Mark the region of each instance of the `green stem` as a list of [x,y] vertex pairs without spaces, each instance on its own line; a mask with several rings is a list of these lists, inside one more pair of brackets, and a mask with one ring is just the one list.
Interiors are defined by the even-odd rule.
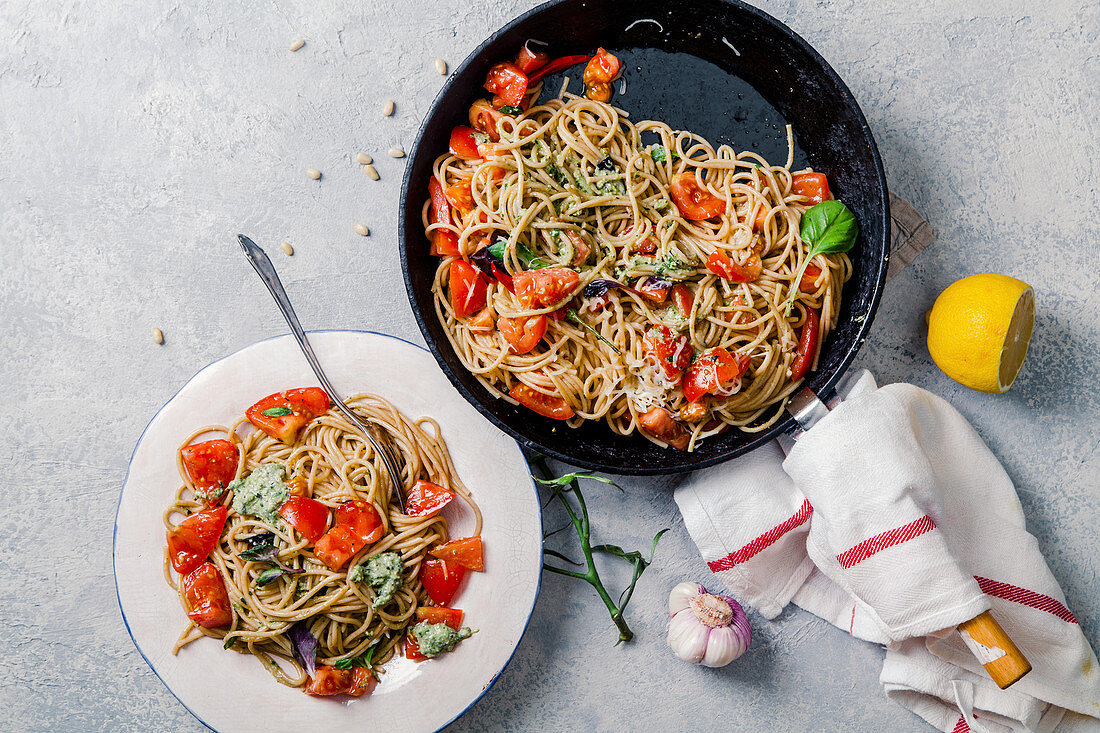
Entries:
[[[577,480],[569,482],[573,493],[576,497],[580,510],[579,518],[564,493],[559,487],[552,487],[555,496],[562,503],[578,533],[581,548],[588,571],[582,574],[560,568],[544,563],[544,568],[551,572],[583,580],[591,585],[604,603],[619,633],[619,643],[632,640],[634,635],[624,619],[622,610],[627,604],[616,605],[606,590],[597,570],[591,546],[589,514]],[[539,456],[531,460],[531,464],[538,469],[544,479],[554,478],[543,456]],[[626,600],[632,595],[633,588],[640,574],[636,569]]]

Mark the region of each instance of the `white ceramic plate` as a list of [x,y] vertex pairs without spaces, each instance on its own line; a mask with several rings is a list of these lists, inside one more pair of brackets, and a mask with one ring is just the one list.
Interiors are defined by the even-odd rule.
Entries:
[[[527,626],[539,588],[541,573],[541,517],[538,497],[519,446],[481,417],[453,388],[426,349],[382,334],[346,331],[312,332],[310,339],[335,388],[343,394],[374,392],[389,400],[408,417],[432,416],[439,422],[459,475],[483,511],[486,573],[471,573],[454,605],[466,611],[466,624],[480,631],[450,654],[419,664],[395,658],[372,695],[357,699],[317,699],[277,683],[254,657],[225,650],[215,639],[200,639],[173,656],[170,652],[186,620],[175,593],[164,581],[161,567],[166,537],[160,516],[179,485],[175,454],[180,443],[193,428],[212,423],[231,425],[255,400],[279,390],[318,384],[290,335],[255,343],[200,370],[153,418],[135,448],[121,496],[115,525],[114,566],[119,601],[129,632],[141,654],[174,695],[204,724],[223,733],[239,731],[370,730],[436,731],[459,716],[483,695],[511,658]],[[472,518],[460,506],[448,515],[454,535],[462,536],[472,528]]]

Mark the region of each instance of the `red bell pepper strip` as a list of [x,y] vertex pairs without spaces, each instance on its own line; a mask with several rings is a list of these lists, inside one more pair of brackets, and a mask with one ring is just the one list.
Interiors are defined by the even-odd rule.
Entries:
[[820,331],[820,315],[816,309],[807,309],[805,321],[800,335],[796,358],[792,364],[791,371],[791,380],[797,380],[802,378],[808,373],[815,358]]
[[586,64],[592,57],[588,55],[572,55],[557,58],[551,61],[547,64],[528,76],[528,88],[536,84],[547,76],[578,64]]
[[[431,205],[429,211],[429,219],[431,223],[436,224],[451,225],[450,205],[445,195],[442,185],[436,177],[432,176],[429,182],[429,191],[431,199]],[[458,244],[458,234],[448,229],[437,229],[430,232],[431,246],[430,254],[434,256],[456,256],[460,254]]]

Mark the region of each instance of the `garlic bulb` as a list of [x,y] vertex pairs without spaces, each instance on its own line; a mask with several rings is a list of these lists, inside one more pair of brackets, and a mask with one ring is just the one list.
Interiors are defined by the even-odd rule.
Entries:
[[669,607],[668,644],[679,657],[686,661],[710,667],[725,666],[745,652],[751,643],[751,630],[746,614],[740,605],[732,598],[708,593],[702,584],[691,582],[683,582],[674,587],[669,595]]

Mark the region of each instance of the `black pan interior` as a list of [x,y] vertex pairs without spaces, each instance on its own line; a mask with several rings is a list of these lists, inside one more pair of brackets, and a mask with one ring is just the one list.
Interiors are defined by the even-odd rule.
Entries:
[[[828,393],[851,362],[871,323],[885,279],[889,230],[886,180],[875,143],[860,109],[839,77],[807,43],[778,21],[748,4],[718,0],[685,0],[673,4],[658,0],[624,3],[613,0],[561,0],[543,5],[516,19],[479,47],[455,72],[432,105],[410,157],[403,185],[399,231],[404,277],[416,319],[432,352],[457,389],[485,416],[529,448],[579,466],[624,474],[664,474],[703,468],[743,454],[794,425],[788,416],[761,433],[751,434],[735,430],[707,439],[692,454],[659,447],[639,436],[625,437],[613,434],[602,422],[573,429],[492,397],[464,367],[452,349],[435,314],[430,286],[438,261],[430,256],[420,217],[434,158],[446,149],[451,128],[465,122],[469,103],[486,94],[480,85],[492,64],[511,59],[526,38],[549,42],[551,56],[590,52],[602,45],[624,61],[624,82],[619,82],[613,103],[629,112],[633,120],[660,119],[676,129],[693,130],[713,142],[755,151],[774,163],[787,159],[786,124],[792,124],[796,141],[795,166],[808,165],[827,174],[833,191],[856,215],[862,232],[851,254],[856,271],[845,287],[839,323],[824,345],[818,368],[807,384],[820,394]],[[546,81],[547,94],[557,94],[561,75]],[[572,91],[578,91],[580,68],[571,71]]]

